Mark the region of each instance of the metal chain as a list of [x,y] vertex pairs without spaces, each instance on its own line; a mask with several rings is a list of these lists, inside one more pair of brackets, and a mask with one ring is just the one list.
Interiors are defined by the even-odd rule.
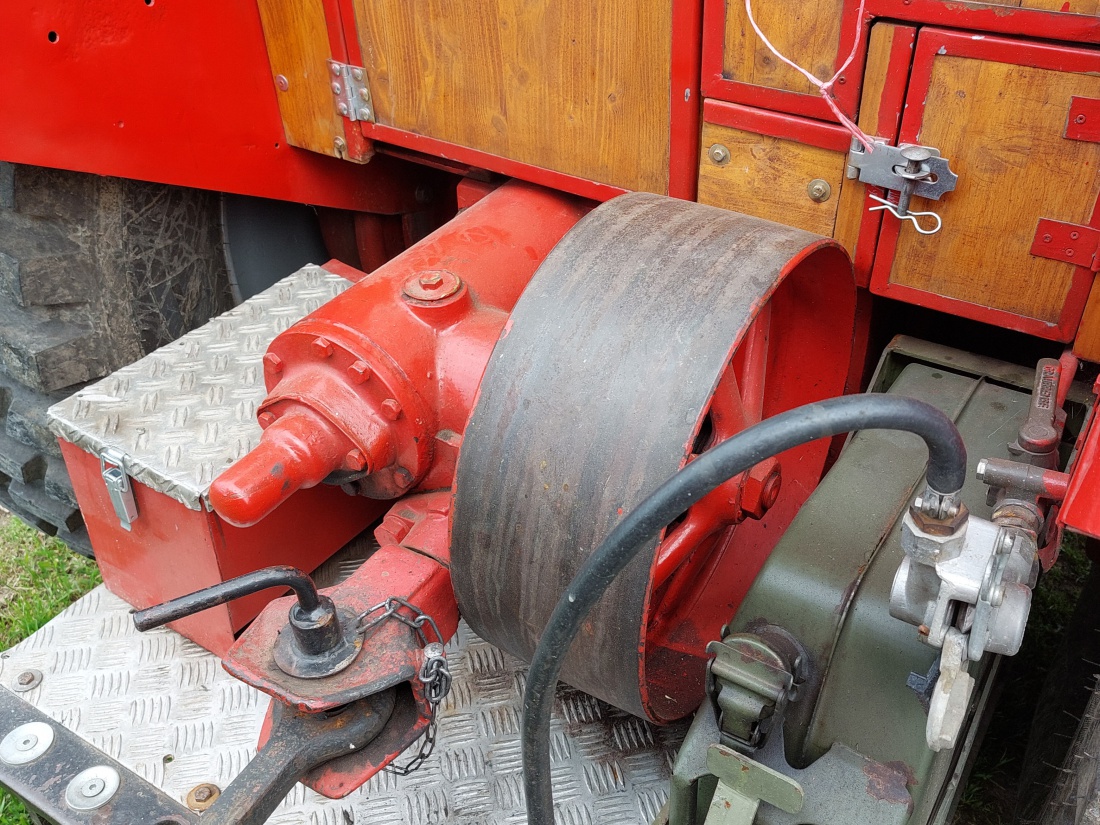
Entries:
[[[440,704],[450,691],[452,680],[447,664],[442,638],[437,625],[433,618],[401,597],[392,597],[362,612],[357,619],[358,632],[365,634],[388,619],[394,618],[414,630],[422,646],[425,658],[418,675],[424,687],[425,696],[429,704],[429,726],[421,738],[419,751],[409,762],[402,766],[391,764],[383,770],[401,776],[409,775],[423,765],[434,750],[437,731],[437,712]],[[437,641],[429,643],[424,629],[425,624],[430,626]],[[402,612],[403,607],[412,616]]]

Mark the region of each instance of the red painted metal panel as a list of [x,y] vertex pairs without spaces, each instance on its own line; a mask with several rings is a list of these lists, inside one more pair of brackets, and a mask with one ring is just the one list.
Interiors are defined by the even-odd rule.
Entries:
[[726,102],[708,99],[704,104],[704,118],[706,122],[768,136],[792,140],[815,147],[844,152],[848,150],[851,140],[850,133],[843,127],[782,113],[752,108]]
[[[136,482],[132,484],[139,514],[129,532],[121,527],[102,479],[98,458],[63,440],[61,447],[107,588],[138,608],[147,607],[257,569],[276,564],[291,564],[311,571],[383,513],[387,503],[348,496],[337,487],[323,486],[299,492],[262,524],[243,530],[224,523],[215,514],[187,509],[183,504]],[[174,622],[171,626],[186,637],[222,656],[232,643],[234,634],[254,618],[269,600],[282,594],[270,589]]]
[[1100,142],[1100,99],[1095,99],[1077,96],[1072,96],[1065,134],[1067,139],[1095,142]]
[[208,0],[173,2],[80,3],[45,0],[36,3],[0,3],[0,158],[10,161],[354,209],[372,209],[400,174],[400,163],[358,165],[286,146],[257,8],[253,2],[225,3]]
[[[1090,423],[1078,446],[1077,456],[1070,469],[1071,475],[1068,491],[1058,515],[1058,522],[1071,530],[1082,533],[1095,539],[1100,539],[1100,485],[1100,428],[1096,420],[1096,408],[1094,407]],[[1100,381],[1093,388],[1094,393],[1100,393]]]
[[382,143],[388,143],[466,166],[484,169],[528,181],[602,202],[622,194],[625,190],[621,188],[526,164],[459,145],[379,124],[365,123],[361,125],[366,136]]
[[[898,142],[919,143],[925,100],[931,80],[933,61],[944,54],[1066,72],[1097,72],[1100,68],[1100,55],[1090,50],[989,36],[974,36],[958,32],[926,28],[921,31],[914,60]],[[889,282],[902,221],[883,222],[873,268],[871,288],[877,294],[1044,338],[1065,342],[1073,340],[1092,285],[1093,273],[1088,265],[1076,267],[1059,318],[1053,323]],[[1100,228],[1100,198],[1093,207],[1089,226]]]
[[1098,262],[1098,249],[1100,249],[1100,230],[1089,227],[1044,218],[1039,221],[1035,234],[1035,239],[1030,251],[1032,255],[1085,266],[1096,272]]
[[698,169],[700,146],[700,113],[702,98],[700,88],[700,73],[702,25],[702,0],[674,0],[672,7],[672,48],[671,53],[669,175],[668,195],[694,201],[697,195]]

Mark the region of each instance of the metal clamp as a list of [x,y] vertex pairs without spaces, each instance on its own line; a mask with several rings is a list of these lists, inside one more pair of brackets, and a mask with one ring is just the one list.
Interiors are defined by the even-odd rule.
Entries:
[[[874,152],[869,152],[854,139],[848,158],[847,177],[871,185],[898,192],[897,204],[875,195],[868,195],[879,204],[868,211],[887,211],[899,219],[911,221],[918,232],[925,235],[935,234],[943,226],[940,218],[934,211],[911,212],[908,207],[912,196],[936,200],[956,187],[958,176],[950,170],[948,160],[941,157],[938,149],[917,145],[905,144],[895,147],[880,141],[874,141]],[[934,228],[923,228],[917,217],[931,217],[935,223]]]
[[101,473],[111,501],[123,529],[130,531],[132,523],[138,516],[138,510],[129,478],[124,466],[125,456],[115,448],[109,448],[100,455]]
[[338,62],[330,59],[328,65],[331,79],[330,86],[335,99],[338,113],[352,121],[374,122],[375,118],[370,91],[367,85],[365,69]]

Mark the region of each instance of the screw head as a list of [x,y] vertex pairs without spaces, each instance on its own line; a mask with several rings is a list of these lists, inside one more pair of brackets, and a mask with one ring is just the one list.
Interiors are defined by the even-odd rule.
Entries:
[[400,416],[402,411],[401,406],[397,400],[391,398],[383,401],[381,405],[381,409],[384,416],[391,421],[396,421]]
[[724,145],[715,143],[708,151],[708,155],[713,162],[718,165],[725,165],[729,163],[731,156],[729,149]]
[[19,673],[14,680],[13,690],[18,693],[24,693],[34,689],[42,682],[43,676],[41,671],[34,669],[29,669]]
[[1043,242],[1048,243],[1052,241],[1052,235],[1048,234],[1044,234],[1043,237]]
[[1073,249],[1068,247],[1065,251],[1066,256],[1071,258],[1074,257],[1075,253]]
[[826,181],[822,179],[815,179],[810,181],[807,187],[807,193],[810,199],[817,203],[823,203],[829,200],[831,196],[831,185]]
[[1084,124],[1087,119],[1084,114],[1080,114],[1075,117],[1075,124]]
[[281,74],[276,76],[276,82],[277,88],[281,91],[287,91],[289,87],[289,83],[287,78]]
[[341,94],[342,90],[342,85],[338,82],[333,82],[331,85],[332,92],[337,95]]
[[1071,240],[1077,240],[1079,237],[1079,233],[1075,231],[1074,231],[1070,233],[1070,236]]
[[352,77],[357,81],[362,81],[364,77],[364,71],[360,68],[352,68]]
[[370,102],[370,90],[364,87],[358,90],[358,94],[360,99],[365,102]]
[[211,783],[201,783],[190,790],[187,795],[185,803],[189,809],[200,812],[206,810],[217,800],[221,792],[219,787]]
[[337,77],[340,75],[341,69],[339,64],[333,61],[330,61],[329,66],[332,74]]
[[338,110],[341,115],[346,116],[349,110],[347,105],[342,102],[338,104]]
[[334,148],[337,153],[343,153],[346,149],[346,144],[345,140],[341,137],[336,137],[334,140]]
[[372,116],[372,110],[368,107],[364,107],[358,111],[358,115],[357,115],[360,120],[369,120]]

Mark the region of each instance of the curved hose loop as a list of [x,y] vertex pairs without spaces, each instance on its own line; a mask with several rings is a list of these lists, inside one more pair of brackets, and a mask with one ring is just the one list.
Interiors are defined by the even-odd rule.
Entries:
[[821,438],[864,429],[889,429],[913,432],[926,442],[929,454],[926,483],[935,492],[946,496],[959,492],[966,477],[966,452],[961,436],[951,419],[931,405],[914,399],[880,394],[864,394],[832,399],[790,410],[746,429],[708,451],[673,475],[629,514],[613,530],[582,566],[557,604],[532,658],[525,689],[522,746],[528,825],[554,825],[553,793],[550,781],[549,732],[555,685],[564,659],[584,619],[617,576],[649,540],[674,519],[724,481],[787,449]]

